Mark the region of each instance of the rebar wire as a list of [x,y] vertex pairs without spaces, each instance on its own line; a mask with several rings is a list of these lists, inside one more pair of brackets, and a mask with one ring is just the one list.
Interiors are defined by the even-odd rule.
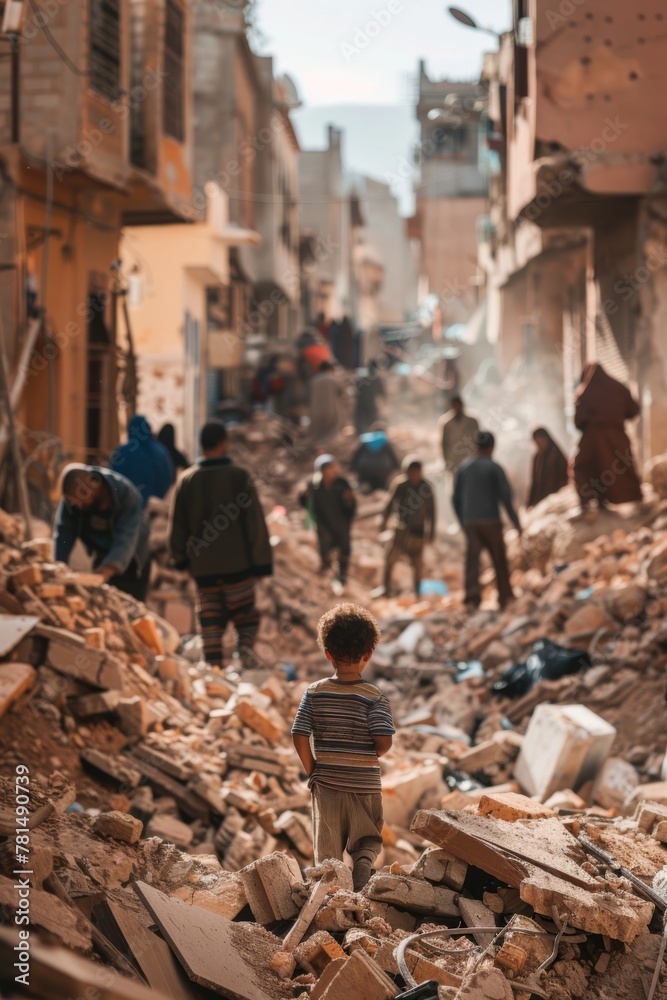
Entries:
[[648,995],[646,1000],[653,1000],[658,983],[667,944],[667,918],[663,918],[663,933],[652,980]]
[[[477,965],[499,938],[511,931],[518,934],[552,937],[548,932],[531,928],[524,929],[515,927],[511,919],[504,927],[488,926],[457,928],[443,928],[436,931],[423,932],[414,934],[402,940],[393,952],[401,974],[407,984],[412,988],[416,987],[418,984],[409,971],[405,958],[405,951],[412,942],[433,937],[447,937],[462,936],[480,933],[490,933],[494,935],[493,939],[481,952],[476,961]],[[447,949],[441,948],[442,954],[456,954],[465,957],[470,957],[467,952],[462,952],[456,949]]]

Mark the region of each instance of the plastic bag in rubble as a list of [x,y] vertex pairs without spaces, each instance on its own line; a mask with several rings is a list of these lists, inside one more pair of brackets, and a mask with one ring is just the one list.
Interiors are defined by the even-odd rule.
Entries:
[[199,662],[203,657],[203,641],[201,635],[187,635],[182,638],[178,652],[180,656],[193,663]]
[[505,671],[500,679],[493,683],[492,690],[496,694],[512,698],[519,697],[527,693],[541,680],[555,680],[588,669],[592,664],[590,656],[586,650],[575,648],[566,648],[544,637],[533,644],[532,651],[525,663],[514,664]]

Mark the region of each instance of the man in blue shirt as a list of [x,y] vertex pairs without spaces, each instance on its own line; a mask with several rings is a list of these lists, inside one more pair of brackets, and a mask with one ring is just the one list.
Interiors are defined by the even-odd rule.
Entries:
[[75,541],[80,538],[87,550],[94,558],[94,567],[110,584],[144,602],[148,588],[150,569],[149,544],[149,527],[139,492],[124,476],[105,468],[85,465],[70,465],[65,469],[62,480],[62,497],[57,510],[54,532],[55,559],[68,563]]
[[477,608],[481,602],[480,573],[480,558],[482,550],[486,549],[489,553],[494,566],[500,607],[505,607],[513,598],[499,506],[504,507],[512,523],[521,535],[522,530],[518,516],[513,506],[512,491],[504,469],[491,459],[495,443],[494,435],[486,431],[478,431],[475,437],[477,454],[460,466],[456,474],[453,498],[453,504],[458,519],[466,535],[467,543],[465,569],[465,604],[472,609]]

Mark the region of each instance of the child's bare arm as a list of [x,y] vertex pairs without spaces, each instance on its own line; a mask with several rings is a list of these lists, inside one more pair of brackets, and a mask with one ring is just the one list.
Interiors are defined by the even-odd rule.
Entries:
[[373,738],[377,756],[380,757],[387,753],[391,748],[393,739],[391,735],[375,735]]
[[311,775],[315,767],[315,759],[312,752],[309,737],[301,734],[295,733],[293,739],[294,746],[299,757],[308,776]]

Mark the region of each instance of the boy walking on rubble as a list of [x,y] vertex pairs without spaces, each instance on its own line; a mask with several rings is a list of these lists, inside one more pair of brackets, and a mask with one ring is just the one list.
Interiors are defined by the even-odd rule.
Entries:
[[377,621],[362,607],[346,602],[324,614],[318,624],[318,644],[334,668],[334,676],[312,683],[304,694],[292,727],[293,743],[308,776],[312,795],[313,835],[315,863],[331,858],[342,860],[346,849],[353,861],[353,884],[358,892],[370,878],[374,861],[382,847],[383,812],[379,758],[390,750],[395,731],[390,706],[384,694],[374,685],[363,680],[361,676],[381,636]]

